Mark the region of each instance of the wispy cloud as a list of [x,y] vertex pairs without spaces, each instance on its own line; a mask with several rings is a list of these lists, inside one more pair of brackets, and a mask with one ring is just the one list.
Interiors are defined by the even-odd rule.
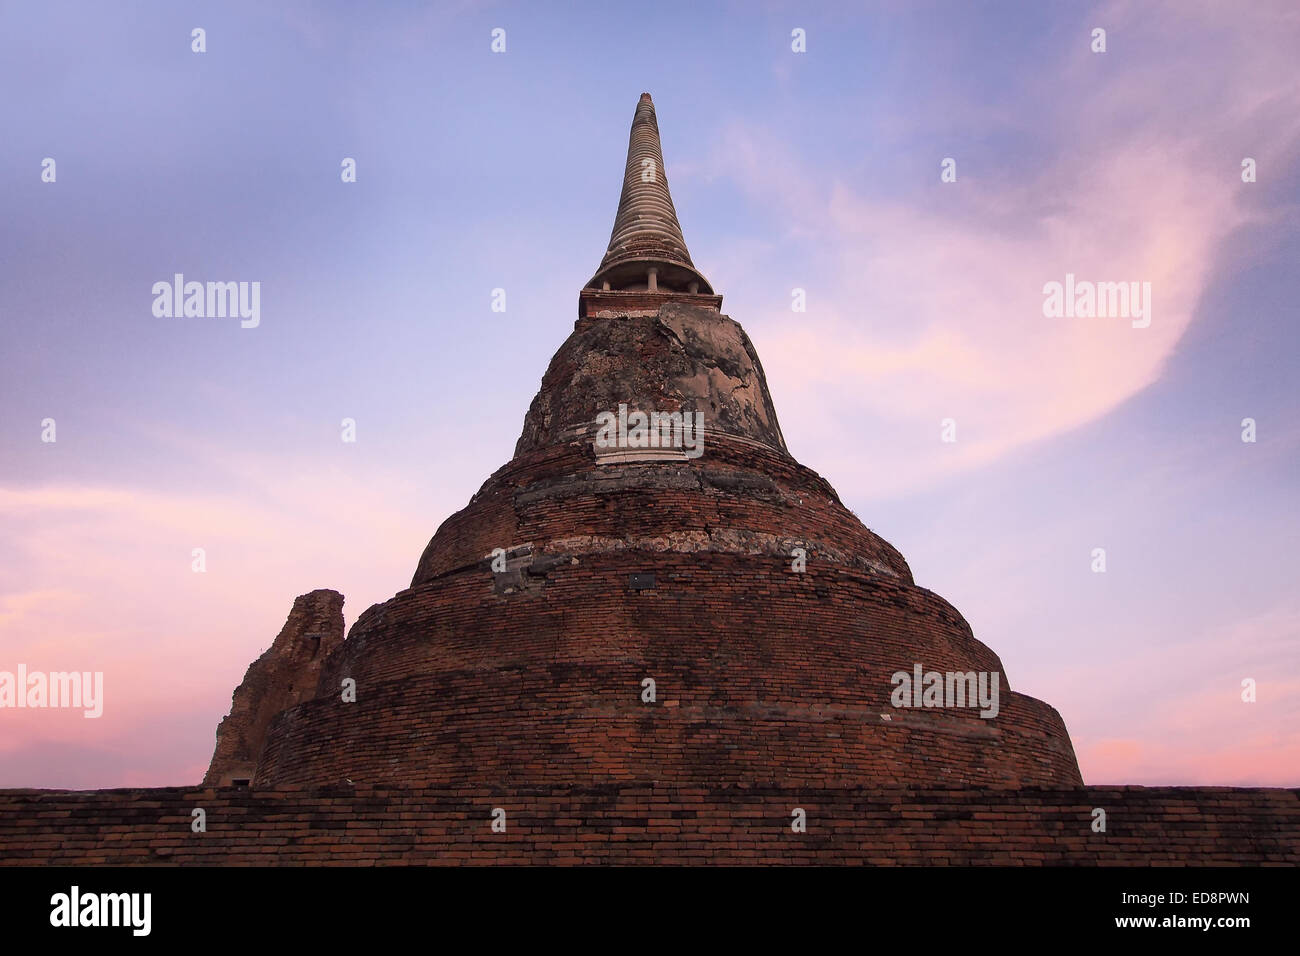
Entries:
[[[837,436],[869,429],[877,462],[865,480],[867,494],[888,495],[996,460],[1012,450],[1102,417],[1158,379],[1191,321],[1227,238],[1254,214],[1237,165],[1246,151],[1277,169],[1298,153],[1300,102],[1293,70],[1278,70],[1276,37],[1261,46],[1269,55],[1229,55],[1267,27],[1267,20],[1206,7],[1193,16],[1149,20],[1128,4],[1117,4],[1095,18],[1110,25],[1114,44],[1143,55],[1077,53],[1045,62],[1023,104],[1022,127],[1045,157],[1020,179],[968,162],[959,142],[952,145],[959,181],[939,184],[939,155],[933,156],[932,186],[909,194],[847,182],[819,158],[811,143],[801,146],[765,126],[737,120],[720,133],[710,167],[692,173],[732,180],[783,224],[783,250],[798,262],[819,264],[806,279],[808,312],[791,313],[788,294],[766,313],[742,317],[756,332],[789,432],[820,447],[826,468],[849,469],[853,453]],[[1154,317],[1149,328],[1133,328],[1127,319],[1045,318],[1042,286],[1069,273],[1081,280],[1151,282]],[[1176,108],[1179,85],[1199,89],[1204,64],[1186,55],[1184,45],[1209,41],[1221,44],[1214,71],[1215,95],[1207,110],[1189,94],[1183,106],[1199,111],[1193,127]],[[743,249],[719,260],[737,287],[760,287],[767,279]],[[939,422],[948,417],[958,422],[958,444],[939,446]],[[1230,130],[1240,150],[1222,149],[1222,138]],[[1053,90],[1046,104],[1032,91]]]

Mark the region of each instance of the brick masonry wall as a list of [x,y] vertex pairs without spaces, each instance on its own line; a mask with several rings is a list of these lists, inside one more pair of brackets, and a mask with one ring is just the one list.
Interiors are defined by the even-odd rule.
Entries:
[[[759,555],[624,551],[562,561],[536,576],[513,577],[507,589],[486,566],[443,577],[368,611],[323,669],[316,699],[286,710],[273,721],[255,780],[255,787],[340,783],[421,785],[450,782],[498,785],[567,785],[631,780],[702,784],[771,782],[818,786],[898,783],[985,786],[1076,786],[1082,783],[1064,724],[1054,708],[1011,690],[1000,662],[944,600],[894,578],[834,567],[793,573],[784,559]],[[981,718],[977,708],[893,708],[890,699],[894,671],[911,672],[916,661],[929,670],[998,672],[1001,690],[998,717]],[[654,590],[630,590],[631,573],[654,572]],[[342,679],[356,680],[356,703],[341,700]],[[656,680],[656,702],[641,701],[643,678]]]
[[[584,788],[493,789],[489,788],[249,790],[169,789],[94,791],[0,791],[0,865],[441,864],[684,864],[1221,865],[1300,865],[1300,789],[1099,787],[1057,790],[737,788],[610,785]],[[198,806],[206,811],[207,833],[191,832],[191,811]],[[492,833],[490,815],[496,806],[506,810],[506,832]],[[1107,810],[1107,832],[1092,833],[1093,808]],[[807,833],[791,832],[792,810],[806,810]]]

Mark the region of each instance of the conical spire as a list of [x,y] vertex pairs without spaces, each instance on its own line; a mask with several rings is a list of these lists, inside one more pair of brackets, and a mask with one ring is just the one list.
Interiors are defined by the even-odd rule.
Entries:
[[632,121],[622,193],[608,249],[597,272],[586,287],[598,289],[689,292],[712,295],[711,285],[694,267],[685,243],[670,194],[665,172],[654,106],[649,93],[642,93]]

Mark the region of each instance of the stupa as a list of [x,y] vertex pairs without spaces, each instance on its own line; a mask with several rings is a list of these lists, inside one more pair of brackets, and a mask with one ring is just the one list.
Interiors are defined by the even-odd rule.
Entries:
[[[652,99],[643,93],[633,117],[622,190],[607,252],[579,295],[577,326],[550,362],[511,459],[433,535],[406,590],[361,614],[344,641],[339,596],[330,591],[302,597],[285,632],[237,693],[206,782],[269,788],[289,785],[474,783],[495,786],[643,781],[681,784],[1079,786],[1082,778],[1060,714],[1040,700],[1010,691],[1001,662],[948,602],[915,584],[905,559],[846,508],[828,482],[789,455],[758,355],[742,327],[721,312],[722,298],[691,260],[670,193]],[[953,705],[940,695],[896,705],[894,674],[948,674],[973,699],[977,679],[1001,688],[996,708]]]

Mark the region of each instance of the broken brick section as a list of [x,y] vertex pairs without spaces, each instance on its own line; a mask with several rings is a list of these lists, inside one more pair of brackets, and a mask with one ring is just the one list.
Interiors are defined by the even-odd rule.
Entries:
[[[364,787],[303,790],[158,789],[85,792],[0,790],[0,865],[411,864],[706,864],[1201,865],[1300,865],[1300,790],[1272,789],[1098,787],[1061,790],[1008,790],[865,788],[814,789],[683,787],[610,785],[583,787],[381,789]],[[205,810],[207,832],[191,832],[191,810]],[[791,832],[794,808],[806,811],[807,833]],[[1106,809],[1106,833],[1093,832],[1094,808]],[[492,832],[491,813],[505,809],[506,832]]]
[[231,713],[220,722],[213,757],[203,783],[210,786],[229,786],[238,780],[251,781],[266,741],[267,732],[273,718],[285,708],[315,696],[320,669],[326,657],[342,643],[344,634],[343,595],[335,591],[321,589],[299,596],[295,601],[285,625],[268,650],[250,665],[243,680],[233,693]]

